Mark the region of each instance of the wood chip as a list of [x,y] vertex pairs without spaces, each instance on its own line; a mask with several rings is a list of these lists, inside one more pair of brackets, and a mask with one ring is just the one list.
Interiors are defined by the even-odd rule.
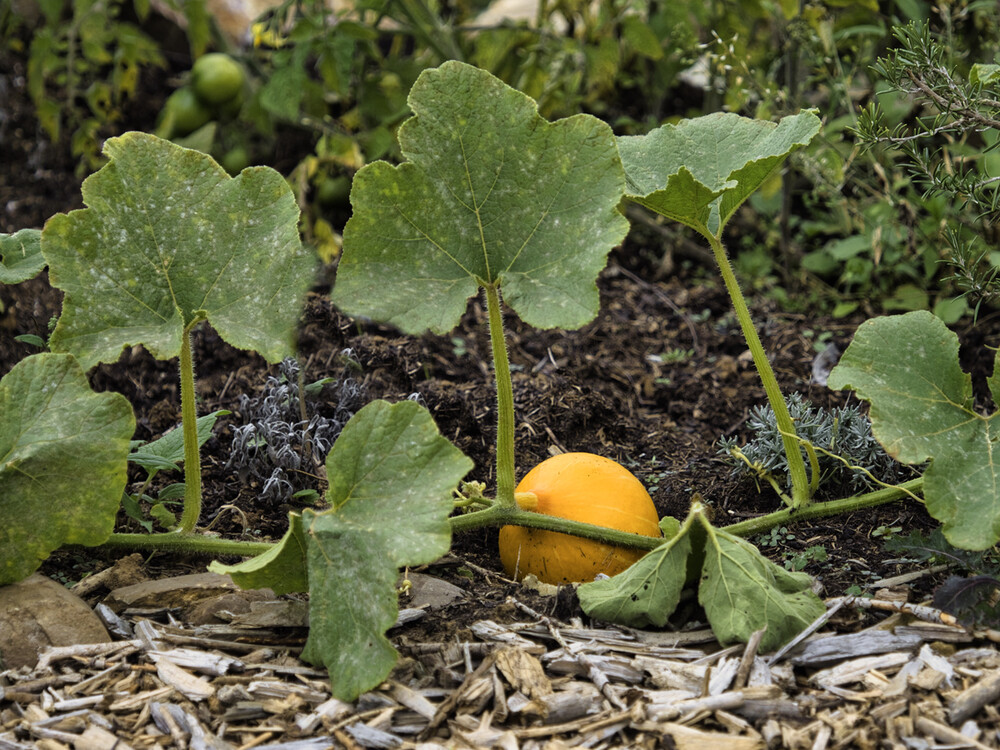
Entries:
[[215,691],[214,687],[204,679],[196,676],[166,659],[153,657],[156,664],[157,674],[164,683],[172,687],[187,698],[195,702],[204,700],[214,695]]
[[541,663],[535,656],[517,647],[506,647],[498,650],[495,656],[496,666],[514,689],[520,691],[531,698],[539,698],[552,693],[552,686]]
[[[1000,736],[1000,650],[988,634],[961,631],[945,622],[901,622],[923,609],[879,615],[894,629],[873,628],[849,635],[823,635],[828,618],[784,656],[760,656],[751,645],[696,647],[687,635],[567,624],[519,604],[527,622],[481,621],[451,643],[414,642],[404,633],[392,635],[403,656],[396,671],[382,684],[350,704],[332,697],[326,673],[297,659],[306,633],[267,616],[255,623],[188,626],[163,611],[156,622],[125,609],[118,626],[133,636],[101,644],[48,651],[37,669],[0,671],[0,750],[109,750],[113,747],[153,750],[166,746],[196,750],[318,750],[336,746],[346,748],[553,750],[581,746],[604,750],[621,747],[740,748],[785,747],[836,750],[858,748],[992,747]],[[886,605],[898,609],[905,603],[901,598]]]

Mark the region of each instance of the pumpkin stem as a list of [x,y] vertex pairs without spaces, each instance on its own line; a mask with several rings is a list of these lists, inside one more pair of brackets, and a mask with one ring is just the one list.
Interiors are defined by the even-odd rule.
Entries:
[[515,500],[519,508],[525,511],[533,511],[537,509],[539,501],[538,496],[533,492],[515,492]]

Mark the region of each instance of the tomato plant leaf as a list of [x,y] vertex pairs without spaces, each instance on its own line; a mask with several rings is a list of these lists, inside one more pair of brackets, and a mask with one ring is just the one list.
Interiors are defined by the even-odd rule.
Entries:
[[110,537],[126,481],[126,458],[135,422],[130,404],[121,394],[93,392],[79,363],[72,356],[44,353],[22,359],[0,382],[0,585],[17,581],[36,570],[52,551],[65,544],[99,545]]
[[412,401],[391,404],[376,400],[359,411],[343,429],[327,459],[330,511],[303,511],[310,598],[310,633],[301,657],[307,661],[328,667],[334,696],[350,701],[385,678],[395,662],[397,654],[384,634],[399,614],[395,586],[399,567],[429,563],[449,551],[451,534],[448,518],[454,506],[452,492],[473,463],[439,433],[428,411]]
[[[975,409],[970,375],[959,367],[959,339],[940,319],[926,311],[915,311],[903,315],[875,318],[858,327],[852,342],[828,378],[828,385],[834,389],[850,388],[871,405],[872,432],[890,455],[902,462],[912,464],[931,462],[923,474],[925,504],[930,515],[942,523],[943,531],[950,544],[967,549],[986,549],[1000,540],[1000,472],[997,467],[1000,432],[996,413],[985,417]],[[988,383],[995,394],[999,384],[996,365]]]
[[229,575],[237,585],[244,589],[270,588],[278,595],[289,593],[308,591],[308,583],[306,553],[307,541],[303,530],[301,514],[289,512],[289,529],[281,540],[266,552],[236,565],[226,565],[214,560],[208,567],[209,571]]
[[791,572],[767,559],[749,542],[712,526],[703,517],[702,522],[706,530],[703,566],[698,598],[704,608],[713,632],[721,644],[726,645],[735,642],[746,642],[755,631],[766,627],[760,646],[762,652],[778,648],[800,632],[825,611],[825,605],[811,590],[811,578],[807,574]]
[[377,161],[356,173],[351,195],[353,214],[344,230],[344,250],[333,295],[334,302],[348,313],[384,320],[407,332],[446,332],[457,325],[469,299],[481,285],[501,284],[506,301],[525,322],[537,327],[577,328],[596,316],[599,303],[595,280],[611,248],[624,238],[629,224],[616,208],[624,192],[624,175],[611,129],[590,115],[578,115],[550,123],[538,114],[536,102],[484,71],[453,61],[420,74],[407,99],[415,115],[400,126],[399,143],[407,162],[396,167]]
[[0,234],[0,283],[7,284],[16,284],[35,276],[45,267],[45,260],[41,253],[40,241],[41,231],[36,229],[23,229],[13,234]]
[[648,553],[625,571],[613,577],[582,584],[576,589],[581,607],[588,615],[602,620],[639,628],[650,626],[663,627],[678,605],[685,582],[688,563],[692,548],[688,522],[664,544]]
[[[137,447],[129,454],[128,459],[144,468],[152,476],[161,469],[178,469],[184,458],[183,430],[176,426],[157,439]],[[213,428],[219,416],[231,414],[230,410],[217,410],[196,419],[198,442],[199,448],[211,437]]]
[[662,126],[642,136],[622,136],[617,139],[626,174],[628,197],[654,211],[691,227],[703,234],[717,236],[739,206],[757,190],[790,153],[809,142],[819,132],[820,120],[812,111],[804,111],[775,123],[747,118],[731,113],[718,113]]
[[206,316],[219,334],[234,347],[255,350],[272,362],[290,354],[303,296],[311,279],[313,262],[301,244],[297,227],[298,209],[290,188],[280,174],[266,167],[250,168],[233,179],[208,156],[140,132],[109,139],[103,148],[110,162],[83,182],[82,193],[87,208],[52,217],[42,232],[42,251],[49,265],[52,284],[66,292],[62,314],[51,338],[51,348],[76,354],[86,370],[100,361],[115,361],[123,347],[141,342],[156,358],[169,359],[179,354],[183,329],[193,321]]

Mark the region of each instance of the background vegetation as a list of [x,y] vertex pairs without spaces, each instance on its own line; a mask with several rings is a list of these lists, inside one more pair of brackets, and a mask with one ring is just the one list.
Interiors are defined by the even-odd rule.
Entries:
[[[172,91],[189,86],[192,63],[210,49],[228,52],[247,73],[242,96],[191,132],[174,132],[174,140],[212,154],[232,172],[254,162],[274,165],[288,177],[304,212],[303,234],[326,261],[336,258],[353,173],[373,159],[396,160],[395,129],[408,115],[406,95],[420,71],[452,58],[474,63],[537,99],[543,115],[552,119],[583,111],[602,117],[620,134],[641,134],[666,121],[723,110],[769,119],[815,107],[825,123],[821,135],[755,198],[753,208],[731,226],[729,243],[745,285],[790,307],[843,315],[929,308],[951,323],[996,301],[993,217],[1000,158],[994,153],[1000,104],[995,64],[1000,40],[997,4],[988,0],[878,2],[874,0],[716,2],[636,0],[545,0],[530,19],[501,18],[482,0],[363,0],[337,12],[318,0],[286,0],[261,17],[240,40],[221,34],[203,0],[174,0],[156,7],[174,9],[171,34],[147,0],[19,0],[0,9],[3,52],[26,60],[27,84],[37,112],[38,136],[70,152],[84,175],[100,167],[102,139],[131,126],[122,114],[138,96],[162,109]],[[692,262],[682,239],[678,246],[654,263]]]

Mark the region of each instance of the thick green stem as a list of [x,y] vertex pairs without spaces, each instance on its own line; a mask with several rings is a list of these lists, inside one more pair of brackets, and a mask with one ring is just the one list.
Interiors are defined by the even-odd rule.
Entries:
[[183,533],[193,532],[200,516],[202,503],[200,455],[198,439],[195,382],[191,342],[191,331],[197,320],[187,326],[183,332],[179,363],[183,438],[184,436],[184,465],[185,491],[184,506],[179,531]]
[[[660,546],[665,540],[660,537],[649,537],[523,510],[516,506],[509,508],[496,504],[482,510],[454,516],[449,519],[453,533],[492,526],[515,525],[570,534],[605,543],[650,550]],[[900,500],[914,495],[922,490],[923,478],[917,478],[908,482],[854,497],[811,504],[803,508],[785,508],[770,514],[720,528],[736,536],[745,537],[757,535],[779,526],[824,517],[843,514]]]
[[449,519],[453,533],[478,528],[507,525],[515,525],[565,533],[609,544],[644,549],[654,549],[664,541],[661,537],[651,537],[570,520],[519,509],[516,505],[512,508],[503,507],[496,504],[483,510],[454,516]]
[[[522,510],[517,507],[507,508],[495,504],[485,509],[455,516],[449,519],[453,532],[504,525],[516,525],[570,534],[605,543],[650,550],[660,546],[665,540],[660,537],[649,537]],[[899,500],[922,490],[923,478],[918,478],[902,484],[855,497],[813,504],[798,510],[788,508],[757,518],[723,527],[728,532],[743,538],[760,534],[780,525],[851,512]],[[179,552],[212,556],[254,557],[269,551],[275,544],[266,542],[246,542],[176,532],[161,534],[114,534],[102,545],[111,548],[137,550]]]
[[496,448],[497,504],[506,509],[513,509],[517,507],[514,499],[515,479],[515,460],[514,437],[515,432],[513,394],[508,355],[505,341],[499,291],[495,284],[485,286],[497,397],[497,431]]
[[246,542],[212,537],[198,534],[173,533],[147,534],[115,533],[102,545],[109,548],[150,551],[164,551],[215,556],[255,557],[275,547],[273,542]]
[[786,508],[779,511],[724,527],[727,532],[743,537],[748,537],[763,533],[781,525],[818,518],[844,514],[900,500],[906,497],[911,497],[922,490],[923,478],[919,477],[902,484],[875,491],[854,497],[816,503],[800,508]]
[[795,428],[773,370],[754,326],[744,297],[740,289],[722,242],[711,234],[705,234],[711,246],[745,338],[771,407],[775,414],[778,429],[782,433],[792,486],[791,499],[793,508],[800,508],[808,504],[811,498],[810,485],[801,451],[795,436]]

